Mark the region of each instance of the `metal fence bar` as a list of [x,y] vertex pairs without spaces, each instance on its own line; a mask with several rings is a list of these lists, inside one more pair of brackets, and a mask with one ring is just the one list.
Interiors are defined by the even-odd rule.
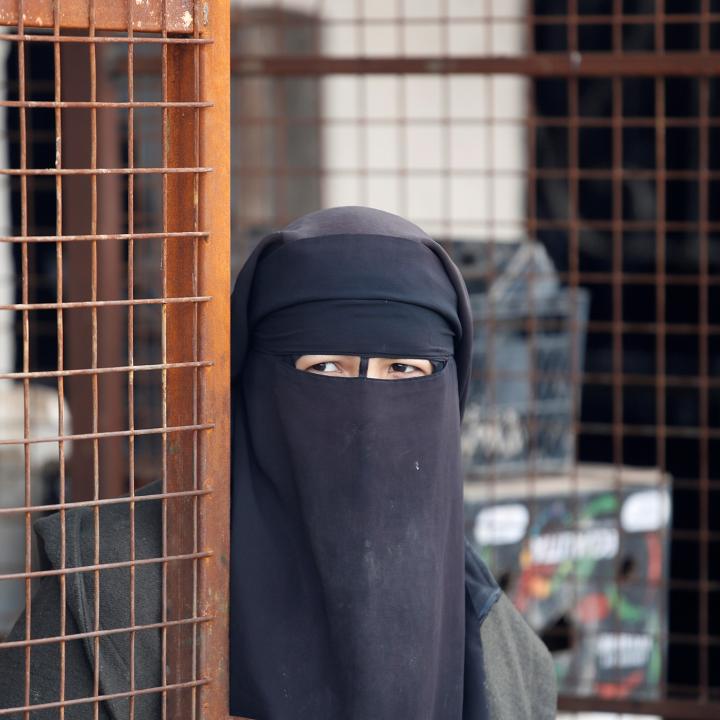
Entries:
[[[136,568],[135,495],[136,491],[135,468],[135,435],[131,432],[128,438],[128,469],[129,481],[130,539],[129,626],[135,626]],[[127,222],[128,234],[133,235],[135,228],[135,176],[133,172],[135,168],[135,107],[128,108],[127,161],[129,172],[127,190]],[[134,239],[129,239],[127,246],[127,296],[129,301],[127,323],[128,365],[134,366],[135,340],[135,310],[133,302],[135,298],[135,256]],[[135,664],[136,632],[130,632],[129,668],[129,720],[135,720]],[[135,383],[134,372],[131,368],[127,378],[127,403],[129,428],[132,432],[135,427]],[[133,103],[135,95],[134,90],[134,67],[135,45],[128,42],[127,49],[128,72],[127,77],[127,90],[129,102]],[[134,25],[135,3],[131,0],[127,0],[127,22],[128,36],[131,40],[134,36]]]
[[[60,172],[63,168],[62,140],[63,138],[61,109],[57,106],[54,111],[55,147],[55,230],[57,235],[63,235],[63,180]],[[60,371],[64,366],[64,341],[63,290],[63,243],[56,243],[56,290],[57,304],[56,311],[57,333],[57,366]],[[64,505],[66,494],[66,482],[65,439],[59,439],[58,447],[60,523],[61,533],[60,568],[64,571],[67,561],[67,539],[66,516]],[[60,646],[60,686],[59,690],[60,710],[60,720],[64,720],[64,708],[66,677],[66,643],[61,639]],[[60,44],[54,43],[53,49],[54,89],[56,102],[60,102],[62,77]],[[63,571],[59,576],[60,588],[60,634],[65,636],[67,619],[67,590],[66,575]],[[65,434],[64,414],[65,410],[64,379],[61,375],[57,380],[58,400],[58,437],[63,438]],[[52,5],[54,35],[60,35],[60,0],[54,0]]]
[[[161,46],[161,80],[163,109],[162,114],[162,165],[165,169],[168,165],[168,61],[167,43]],[[167,274],[168,252],[167,236],[168,230],[168,193],[167,174],[162,174],[162,181],[162,268],[161,273],[162,295],[168,297],[168,278]],[[168,685],[168,646],[167,627],[163,626],[161,630],[161,660],[162,664],[161,677],[163,686]],[[166,495],[168,487],[168,451],[167,434],[162,435],[162,466],[161,473],[162,491]],[[168,622],[167,592],[168,576],[168,564],[162,563],[162,605],[161,614],[163,624]],[[162,499],[162,556],[168,555],[168,507],[167,498]],[[168,373],[164,368],[161,380],[162,425],[167,428],[167,389]],[[163,364],[167,365],[167,313],[163,312],[161,318],[161,355]],[[166,0],[162,0],[162,37],[167,40],[167,9]],[[161,698],[161,720],[167,720],[167,692],[163,692]]]
[[200,306],[198,311],[199,359],[213,359],[213,367],[199,372],[198,421],[212,420],[216,427],[210,432],[197,435],[201,488],[212,487],[212,494],[203,498],[198,517],[197,535],[198,549],[212,548],[214,553],[198,563],[196,615],[215,618],[199,628],[198,657],[200,672],[212,679],[212,683],[198,687],[199,717],[203,720],[222,718],[228,714],[229,693],[228,662],[228,618],[227,614],[229,590],[230,424],[230,212],[230,0],[215,0],[199,34],[211,36],[214,42],[204,50],[200,60],[200,86],[203,100],[212,102],[214,106],[199,115],[200,163],[213,166],[213,173],[198,176],[199,192],[204,201],[199,208],[199,228],[209,233],[209,240],[196,240],[199,259],[198,292],[213,295],[214,303]]
[[[27,123],[26,110],[22,103],[26,100],[25,44],[21,39],[18,43],[18,96],[20,104],[19,116],[20,134],[20,167],[24,169],[27,165]],[[23,236],[28,235],[28,206],[27,177],[22,175],[20,198],[20,231]],[[25,579],[25,627],[24,636],[26,641],[31,640],[32,606],[32,581],[28,575]],[[25,547],[24,560],[25,572],[29,574],[32,567],[32,516],[29,510],[25,515]],[[30,457],[30,444],[24,444],[24,504],[29,507],[32,503]],[[29,297],[28,286],[29,282],[28,249],[27,243],[23,243],[21,247],[22,301],[27,305]],[[29,370],[30,357],[29,348],[29,312],[24,309],[22,322],[23,370],[26,374]],[[29,379],[25,378],[23,382],[23,436],[26,441],[30,434]],[[24,701],[27,706],[30,702],[31,649],[28,645],[24,654]],[[18,0],[18,33],[21,37],[24,33],[24,0]],[[29,720],[29,713],[25,712],[23,716],[24,720]]]
[[159,694],[164,692],[190,689],[203,686],[209,683],[207,678],[183,683],[170,684],[151,688],[144,688],[125,692],[101,694],[93,698],[70,699],[55,702],[31,704],[29,702],[25,705],[12,708],[0,709],[0,717],[20,712],[26,713],[47,710],[58,709],[63,713],[66,708],[75,706],[103,701],[127,698],[131,699],[150,694]]
[[[94,600],[94,628],[95,636],[93,646],[94,657],[100,660],[100,599],[101,587],[100,570],[93,572]],[[93,500],[97,503],[101,497],[100,484],[100,454],[99,439],[95,438],[92,443],[93,485],[92,490]],[[97,102],[97,46],[91,43],[88,47],[90,70],[90,103]],[[98,233],[98,190],[97,175],[92,175],[91,180],[91,219],[90,234],[95,237]],[[97,135],[98,125],[97,110],[94,106],[91,111],[90,123],[91,139],[91,154],[90,163],[92,170],[98,167],[98,150]],[[91,246],[91,300],[98,301],[98,252],[97,241],[93,240]],[[96,434],[99,430],[99,394],[98,375],[94,373],[91,377],[92,387],[92,432]],[[94,534],[93,561],[95,565],[100,565],[100,508],[96,503],[93,508],[93,530]],[[91,335],[92,348],[91,367],[96,370],[98,363],[98,321],[97,308],[93,307],[91,316],[92,320]],[[95,37],[96,32],[96,0],[90,0],[88,12],[89,38]],[[96,662],[93,671],[93,695],[97,698],[100,694],[100,662]],[[93,720],[99,720],[100,703],[96,700],[93,704]]]
[[353,75],[444,74],[503,74],[539,77],[577,76],[584,77],[638,77],[675,76],[680,77],[715,76],[720,73],[720,60],[715,53],[704,57],[696,53],[675,52],[668,55],[638,52],[613,55],[602,53],[565,54],[540,53],[515,57],[492,56],[484,57],[373,57],[273,56],[248,56],[232,57],[232,74],[252,76],[309,76],[347,74]]
[[[194,206],[201,200],[194,192],[193,177],[189,175],[168,175],[166,183],[166,210],[169,230],[194,230]],[[192,166],[194,158],[194,124],[191,110],[174,109],[167,111],[168,167]],[[197,339],[194,333],[192,306],[177,306],[166,311],[167,357],[172,363],[193,354]],[[189,369],[170,371],[167,376],[167,418],[170,423],[182,422],[193,425],[193,401],[194,375]],[[169,490],[193,490],[194,467],[193,436],[186,435],[168,443],[167,482]],[[167,630],[168,682],[181,684],[192,677],[193,667],[192,634],[187,627],[180,626]],[[167,500],[167,520],[168,524],[167,547],[170,554],[184,554],[192,552],[192,536],[193,508],[186,498]],[[167,48],[167,95],[174,100],[194,100],[194,57],[183,49]],[[167,253],[167,292],[172,295],[194,294],[194,244],[197,239],[173,248],[172,254]],[[192,615],[193,578],[191,566],[183,564],[173,568],[167,577],[167,617],[173,620]],[[186,688],[167,694],[167,717],[176,720],[191,716],[192,696]],[[173,528],[183,528],[183,533],[173,532]]]

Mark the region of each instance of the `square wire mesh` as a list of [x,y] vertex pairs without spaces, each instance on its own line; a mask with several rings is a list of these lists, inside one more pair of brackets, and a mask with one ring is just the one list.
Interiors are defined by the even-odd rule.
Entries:
[[[210,623],[226,583],[215,563],[227,538],[227,360],[229,340],[226,329],[228,302],[227,173],[218,146],[227,130],[226,4],[171,0],[137,3],[14,0],[0,4],[2,112],[0,274],[3,363],[0,369],[0,451],[3,468],[0,529],[5,540],[0,575],[2,614],[0,649],[7,667],[24,666],[21,701],[10,706],[0,698],[0,716],[27,717],[44,708],[63,717],[90,706],[94,718],[112,710],[140,718],[153,706],[161,717],[214,717],[226,705],[223,674],[214,672],[225,645],[221,636],[212,645]],[[33,535],[35,519],[58,531],[57,545]],[[152,85],[137,80],[149,66],[157,71]],[[51,633],[34,625],[33,618],[51,617]],[[89,664],[89,687],[81,689],[82,659]],[[57,688],[48,688],[42,673],[57,672]],[[215,142],[205,143],[203,133],[216,134]]]

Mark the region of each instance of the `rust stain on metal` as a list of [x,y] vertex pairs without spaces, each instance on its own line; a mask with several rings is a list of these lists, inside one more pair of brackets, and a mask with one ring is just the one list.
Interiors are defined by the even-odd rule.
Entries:
[[213,172],[199,177],[198,189],[200,194],[200,229],[208,231],[208,239],[197,244],[200,255],[198,292],[213,296],[213,301],[199,308],[201,358],[212,358],[215,364],[211,370],[202,372],[203,382],[200,403],[200,419],[212,418],[216,429],[199,437],[199,447],[205,481],[213,486],[213,494],[204,498],[199,519],[199,548],[212,548],[213,555],[199,564],[199,616],[213,615],[215,620],[202,626],[200,632],[199,663],[212,682],[199,689],[200,714],[202,718],[223,718],[228,716],[228,623],[229,569],[226,559],[229,555],[230,459],[230,211],[231,204],[230,185],[230,0],[218,0],[203,6],[203,34],[213,38],[213,44],[206,47],[202,55],[200,81],[204,100],[213,101],[213,107],[200,114],[200,164],[213,167]]
[[[23,383],[23,427],[0,439],[1,449],[14,445],[24,457],[24,497],[13,506],[0,508],[0,518],[23,522],[25,553],[23,565],[0,575],[0,580],[25,584],[25,636],[4,646],[24,652],[23,706],[0,709],[1,716],[55,709],[61,718],[76,705],[91,705],[97,718],[103,700],[127,698],[130,720],[136,716],[136,698],[151,692],[162,696],[164,718],[218,718],[227,713],[226,650],[227,567],[216,556],[228,553],[229,303],[229,38],[227,1],[201,8],[195,0],[20,0],[0,3],[0,24],[17,26],[1,36],[17,54],[17,78],[7,78],[11,91],[1,100],[20,120],[16,139],[20,161],[0,172],[18,186],[19,223],[0,240],[20,250],[19,302],[0,305],[22,317],[22,369],[0,373],[0,380]],[[100,637],[127,633],[130,639],[128,690],[110,695],[101,694],[101,663],[94,665],[92,698],[66,698],[65,678],[74,672],[64,652],[69,640],[90,639],[97,657]],[[127,627],[102,628],[99,608],[103,571],[128,571],[130,617]],[[100,554],[100,508],[120,504],[129,508],[129,558],[104,563]],[[38,512],[60,512],[61,563],[43,571],[32,566],[32,519]],[[162,504],[165,541],[161,558],[136,557],[135,506],[154,500]],[[31,707],[34,647],[59,645],[61,688],[57,698]],[[59,631],[49,638],[31,636],[32,587],[41,578],[59,583]],[[136,569],[159,565],[164,578],[161,621],[143,625],[136,621]],[[93,624],[66,636],[66,583],[81,574],[93,581],[96,599]],[[47,444],[58,447],[59,501],[34,504],[38,497],[31,486],[31,453]],[[160,631],[165,659],[160,686],[137,688],[135,634]],[[156,44],[162,55],[163,100],[135,100],[136,47]],[[66,513],[86,509],[93,514],[94,552],[82,566],[71,566],[66,557]],[[138,443],[154,439],[162,446],[162,492],[136,497]],[[30,382],[49,380],[58,387],[58,426],[31,433]],[[142,165],[136,110],[150,107],[162,114],[163,162]],[[31,320],[50,310],[57,336],[52,365],[31,365]],[[146,179],[163,185],[163,232],[143,232],[137,202]],[[136,424],[135,411],[142,403],[142,380],[154,372],[163,375],[162,423]],[[150,341],[139,334],[141,311],[157,309],[162,317],[162,361],[139,363]],[[54,187],[54,225],[38,234],[30,188],[38,179]],[[144,295],[140,273],[149,256],[135,250],[139,247],[162,246],[163,291]],[[112,77],[101,56],[111,43],[126,46],[122,80],[127,79],[127,102],[111,93]],[[54,292],[38,297],[29,258],[50,243],[56,262],[47,279]],[[44,42],[52,51],[48,95],[39,94],[26,60]],[[47,162],[34,165],[32,121],[41,110],[54,119],[47,136],[51,149]],[[65,493],[66,446],[78,448],[70,503]],[[107,454],[109,448],[127,448],[127,468]],[[117,399],[114,417],[104,405],[119,388],[126,397]],[[109,115],[127,118],[127,128],[108,128]],[[65,396],[72,404],[73,425],[64,420]],[[204,147],[200,133],[211,133],[217,145]],[[206,127],[200,125],[203,112],[213,112]],[[130,497],[118,497],[129,479]],[[217,32],[220,42],[205,59]],[[126,140],[127,163],[119,151]],[[53,33],[36,33],[37,28],[51,28]],[[203,36],[195,20],[202,15]]]
[[[162,10],[164,5],[166,14],[166,28],[169,32],[182,33],[189,33],[193,31],[193,0],[167,0],[163,3],[152,0],[132,0],[135,7],[133,15],[134,30],[146,32],[159,32],[163,29]],[[127,7],[125,2],[95,2],[95,29],[100,30],[124,31],[128,30]],[[85,29],[89,27],[91,0],[63,0],[59,5],[59,25],[64,29]],[[54,24],[54,5],[52,0],[24,0],[22,21],[27,28],[52,28]],[[5,25],[18,25],[18,3],[3,3],[0,7],[0,22]]]

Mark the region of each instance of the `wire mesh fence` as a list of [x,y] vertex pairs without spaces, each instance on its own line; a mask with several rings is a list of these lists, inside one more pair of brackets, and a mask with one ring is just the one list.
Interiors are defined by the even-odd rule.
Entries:
[[[0,385],[4,407],[0,438],[3,482],[0,525],[5,543],[0,579],[4,613],[0,647],[5,667],[24,666],[22,689],[0,700],[0,716],[29,717],[44,709],[56,716],[106,717],[110,711],[129,717],[155,716],[216,718],[225,701],[218,659],[224,651],[224,615],[216,610],[224,583],[220,565],[227,538],[227,407],[228,179],[222,141],[227,132],[227,5],[169,1],[141,3],[69,2],[37,3],[21,0],[0,6],[2,61],[2,220],[0,268],[3,286]],[[148,63],[158,69],[152,86],[136,83],[137,69]],[[158,602],[149,601],[143,587],[157,588]]]
[[475,385],[465,424],[467,534],[554,654],[564,710],[643,712],[665,717],[714,717],[720,706],[717,606],[717,405],[716,280],[720,245],[713,201],[717,160],[719,5],[712,1],[563,0],[544,2],[443,1],[322,3],[238,2],[233,20],[233,223],[235,268],[263,233],[321,205],[366,204],[408,216],[445,244],[463,270],[473,298],[476,323]]
[[[14,562],[0,568],[0,588],[10,588],[4,628],[28,605],[23,635],[0,647],[21,652],[29,694],[33,652],[52,641],[62,676],[75,638],[102,658],[105,637],[124,634],[133,669],[147,632],[162,637],[157,686],[128,685],[113,693],[140,717],[142,697],[160,694],[164,716],[223,717],[224,574],[217,564],[229,530],[222,519],[226,477],[226,326],[215,298],[226,293],[227,250],[217,250],[225,207],[232,209],[234,271],[262,235],[317,207],[364,203],[407,216],[444,243],[466,275],[476,314],[475,382],[463,439],[467,465],[466,530],[507,591],[554,653],[563,709],[644,712],[673,718],[711,718],[720,712],[720,627],[713,611],[720,601],[718,506],[720,408],[717,273],[720,263],[719,222],[714,201],[720,158],[720,4],[714,0],[331,0],[245,0],[233,3],[231,30],[218,23],[223,8],[187,0],[138,3],[0,3],[4,76],[1,240],[0,273],[14,279],[0,303],[3,409],[3,479],[10,476],[0,515]],[[126,590],[145,566],[159,565],[164,591],[159,619],[145,622],[134,599],[120,628],[103,628],[102,585],[110,564],[127,572]],[[59,596],[57,636],[41,639],[31,634],[36,587],[52,577],[61,595],[73,592],[75,575],[93,587],[91,623],[84,632],[70,633]],[[75,568],[62,556],[49,568],[31,529],[34,519],[53,511],[66,515],[84,508],[93,540],[90,556]],[[162,552],[138,559],[132,517],[154,503],[162,518]],[[106,510],[124,507],[126,554],[108,561],[100,542]],[[232,140],[221,133],[221,98],[229,83],[232,91]],[[231,148],[233,201],[218,190]],[[90,696],[107,696],[96,664]],[[53,707],[71,707],[80,700],[58,695]]]

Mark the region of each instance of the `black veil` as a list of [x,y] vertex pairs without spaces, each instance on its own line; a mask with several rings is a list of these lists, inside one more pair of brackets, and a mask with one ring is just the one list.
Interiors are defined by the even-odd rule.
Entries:
[[[232,297],[232,512],[230,622],[230,713],[262,720],[460,720],[463,710],[465,595],[460,419],[468,389],[472,339],[471,315],[464,283],[445,251],[419,228],[398,216],[369,208],[349,207],[312,212],[262,241],[239,274]],[[287,358],[311,352],[444,359],[444,367],[433,375],[392,382],[367,378],[329,378],[296,370]]]

